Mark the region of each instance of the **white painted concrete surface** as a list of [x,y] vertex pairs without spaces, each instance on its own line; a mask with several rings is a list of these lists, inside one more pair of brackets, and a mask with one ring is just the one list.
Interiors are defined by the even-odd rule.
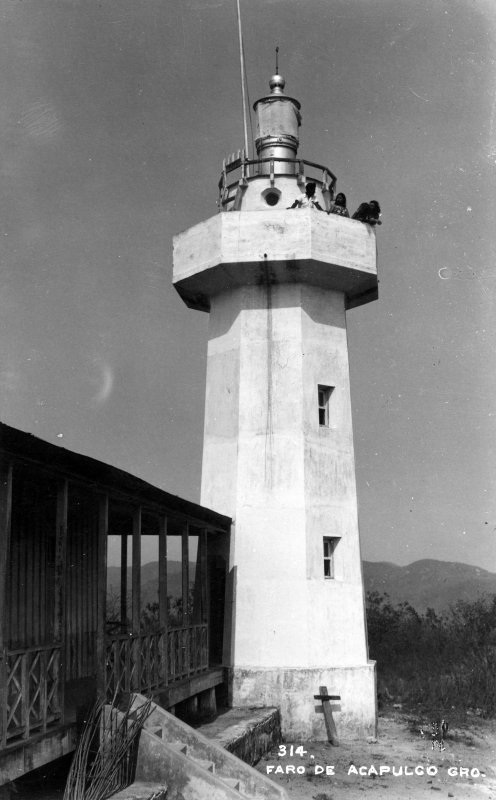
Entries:
[[[375,232],[366,225],[310,209],[225,212],[176,237],[174,249],[174,284],[188,305],[210,311],[201,503],[235,519],[231,568],[235,571],[234,622],[232,656],[234,706],[280,705],[284,735],[325,738],[324,720],[313,697],[323,685],[343,699],[335,717],[340,734],[374,734],[376,722],[375,665],[368,661],[359,539],[345,309],[348,302],[366,292],[365,303],[374,298],[377,285]],[[334,557],[334,578],[324,577],[323,537],[339,538]],[[328,426],[319,425],[318,385],[332,386]]]
[[267,209],[254,211],[233,211],[219,214],[174,237],[174,286],[189,307],[209,311],[211,295],[237,286],[262,284],[265,280],[265,269],[269,268],[272,279],[279,283],[302,283],[344,292],[349,300],[375,290],[375,294],[362,302],[377,298],[376,239],[374,229],[358,221],[327,214],[314,209]]

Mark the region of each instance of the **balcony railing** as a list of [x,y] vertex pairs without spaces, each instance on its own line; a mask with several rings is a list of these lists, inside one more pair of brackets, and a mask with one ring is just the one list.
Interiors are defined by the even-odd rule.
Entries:
[[[136,691],[150,695],[171,684],[198,674],[208,669],[208,624],[192,624],[172,628],[167,631],[135,635],[121,634],[108,640],[106,651],[106,679],[107,695],[111,698],[120,693]],[[36,734],[45,733],[63,723],[63,713],[61,657],[61,645],[50,645],[5,651],[0,661],[0,748],[28,739]]]
[[202,672],[208,668],[208,627],[205,623],[183,627],[172,628],[168,632],[168,678],[170,682],[180,680]]
[[157,692],[172,682],[185,679],[208,669],[208,624],[197,624],[177,627],[155,633],[134,635],[130,634],[122,634],[109,640],[107,646],[106,664],[107,668],[107,695],[110,699],[120,693],[126,693],[134,691],[149,695]]
[[52,645],[14,650],[5,650],[1,665],[1,675],[0,684],[2,691],[0,714],[0,745],[3,747],[19,739],[24,740],[37,733],[44,733],[50,728],[60,724],[63,720],[61,694],[61,647]]
[[304,159],[279,157],[250,159],[246,157],[243,150],[224,160],[221,176],[219,182],[219,206],[222,210],[234,202],[236,193],[240,187],[246,186],[249,180],[263,175],[269,178],[270,184],[274,185],[276,176],[296,176],[298,184],[303,188],[306,182],[311,179],[319,182],[323,192],[329,191],[333,194],[337,179],[330,168]]

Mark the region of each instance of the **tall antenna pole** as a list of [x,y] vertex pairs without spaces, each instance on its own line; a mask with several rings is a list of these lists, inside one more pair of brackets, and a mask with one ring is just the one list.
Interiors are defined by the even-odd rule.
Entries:
[[278,58],[279,48],[277,45],[275,49],[276,57],[276,67],[275,74],[279,74],[278,69]]
[[244,135],[244,148],[246,157],[249,157],[248,146],[248,138],[247,121],[246,106],[245,83],[244,60],[242,33],[240,7],[240,0],[237,0],[237,11],[238,23],[239,43],[240,65],[242,96],[243,115]]

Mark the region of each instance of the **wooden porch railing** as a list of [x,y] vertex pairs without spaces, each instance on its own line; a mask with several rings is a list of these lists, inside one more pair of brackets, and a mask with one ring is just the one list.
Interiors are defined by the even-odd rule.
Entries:
[[168,681],[171,682],[189,677],[207,669],[209,665],[208,660],[208,624],[198,624],[189,626],[173,628],[168,630]]
[[178,627],[156,633],[135,635],[131,634],[120,635],[108,640],[106,651],[106,678],[107,698],[112,699],[116,694],[135,691],[149,695],[158,691],[172,682],[184,679],[208,669],[208,624],[197,624]]
[[61,667],[61,647],[52,645],[5,651],[1,664],[1,672],[0,684],[3,696],[0,711],[0,746],[4,747],[15,740],[28,738],[35,733],[45,733],[47,729],[63,722]]
[[[116,693],[137,691],[150,695],[171,683],[179,681],[208,670],[208,624],[196,624],[180,626],[156,633],[134,635],[121,635],[108,640],[106,649],[107,695],[112,698]],[[28,740],[34,734],[43,733],[63,722],[63,684],[61,666],[61,646],[50,645],[4,651],[4,656],[0,660],[0,749],[18,740]]]

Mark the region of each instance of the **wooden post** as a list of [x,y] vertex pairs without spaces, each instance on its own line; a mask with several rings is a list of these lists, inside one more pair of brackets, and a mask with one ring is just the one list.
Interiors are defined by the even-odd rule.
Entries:
[[209,665],[209,626],[208,593],[207,585],[208,575],[207,546],[207,533],[206,529],[201,529],[198,542],[199,551],[197,561],[197,570],[200,570],[201,613],[199,621],[201,626],[199,629],[199,640],[200,662],[201,667],[203,668]]
[[187,521],[183,525],[182,536],[182,624],[184,630],[180,635],[179,646],[180,650],[178,655],[181,666],[181,670],[185,676],[189,675],[191,661],[192,645],[192,629],[187,627],[190,623],[189,606],[189,525]]
[[188,610],[189,611],[189,523],[185,521],[182,532],[182,624],[184,625],[188,624],[189,618]]
[[329,700],[341,700],[340,696],[336,695],[329,695],[326,686],[319,686],[319,695],[314,695],[314,699],[321,700],[324,716],[328,740],[332,745],[337,746],[339,745],[339,741],[336,729]]
[[198,694],[198,709],[201,717],[210,717],[217,714],[217,709],[215,687],[212,687]]
[[[24,652],[21,657],[21,692],[22,702],[21,711],[21,722],[23,731],[22,738],[27,739],[29,738],[30,730],[30,699],[28,671],[28,653]],[[41,678],[42,682],[45,678],[42,674]],[[61,669],[58,674],[61,675],[62,671]]]
[[65,479],[59,485],[57,496],[56,525],[55,564],[55,601],[54,638],[55,642],[60,642],[63,636],[64,628],[65,582],[65,574],[67,539],[68,488],[68,483]]
[[66,579],[67,530],[68,514],[68,481],[64,480],[59,483],[57,494],[56,521],[55,557],[54,594],[54,642],[60,646],[59,685],[59,698],[62,723],[64,719],[65,660],[64,654],[65,620],[66,605],[65,601]]
[[167,576],[167,516],[161,515],[159,521],[159,623],[162,634],[160,647],[161,651],[160,655],[161,659],[161,670],[160,679],[165,687],[168,683],[168,625]]
[[130,644],[134,653],[134,662],[135,666],[134,681],[130,683],[130,691],[135,690],[139,692],[141,689],[141,647],[140,636],[141,596],[141,543],[142,509],[140,505],[133,513],[132,566],[132,626],[133,640]]
[[200,568],[201,584],[201,613],[200,622],[204,623],[208,621],[208,608],[207,577],[207,533],[206,529],[201,529],[199,537],[199,555],[197,568]]
[[3,650],[6,645],[8,609],[8,600],[6,595],[7,589],[7,570],[10,553],[11,525],[12,507],[12,479],[13,469],[11,463],[0,464],[0,657],[3,657]]
[[[47,681],[42,679],[40,690],[41,704],[43,709],[47,709],[48,692]],[[40,654],[41,674],[46,676],[49,662],[49,651],[44,650]],[[46,734],[47,726],[47,714],[43,713],[42,732]],[[64,651],[67,653],[67,644]],[[28,724],[29,726],[29,719]]]
[[127,631],[128,627],[127,623],[128,619],[127,596],[128,592],[128,539],[127,532],[123,532],[121,535],[121,562],[120,585],[120,612],[121,632]]
[[141,505],[134,511],[133,518],[132,562],[132,632],[136,635],[140,633],[141,593],[141,535],[142,513]]
[[0,747],[6,744],[7,725],[7,636],[9,612],[9,601],[7,597],[7,570],[10,558],[11,522],[12,510],[12,484],[13,470],[12,463],[0,463]]
[[109,511],[109,497],[105,495],[99,498],[98,538],[97,549],[98,556],[97,569],[97,634],[96,645],[97,667],[97,691],[99,700],[104,700],[106,693],[106,605],[107,583],[107,554]]

